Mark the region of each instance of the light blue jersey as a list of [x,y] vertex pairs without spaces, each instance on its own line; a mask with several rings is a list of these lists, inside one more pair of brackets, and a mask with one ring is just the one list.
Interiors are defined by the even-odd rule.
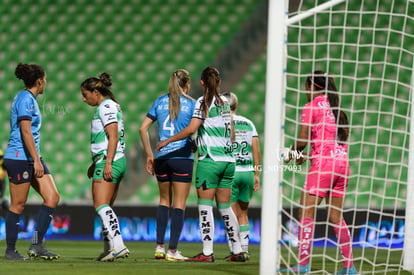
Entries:
[[10,135],[7,149],[4,157],[5,159],[22,160],[33,160],[26,148],[22,139],[20,128],[20,121],[25,120],[31,120],[31,131],[33,135],[37,152],[40,157],[40,146],[39,148],[40,140],[41,114],[36,99],[30,91],[26,90],[21,90],[15,97],[12,104],[10,116]]
[[[188,126],[191,120],[196,100],[180,95],[180,111],[177,117],[173,123],[171,122],[169,112],[169,93],[156,99],[147,115],[147,117],[154,121],[158,121],[158,142],[166,139],[176,134]],[[158,159],[183,158],[193,158],[192,153],[192,142],[190,138],[187,138],[182,140],[170,143],[165,147],[161,149],[161,153],[155,152],[155,158]]]

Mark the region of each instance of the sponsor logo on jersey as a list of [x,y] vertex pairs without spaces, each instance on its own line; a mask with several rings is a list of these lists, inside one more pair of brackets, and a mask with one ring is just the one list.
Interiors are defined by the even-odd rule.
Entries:
[[26,112],[33,112],[34,108],[34,107],[33,103],[30,107],[31,108],[26,108]]
[[319,107],[327,109],[331,107],[330,106],[329,102],[325,101],[321,101],[317,103],[319,104],[318,105]]

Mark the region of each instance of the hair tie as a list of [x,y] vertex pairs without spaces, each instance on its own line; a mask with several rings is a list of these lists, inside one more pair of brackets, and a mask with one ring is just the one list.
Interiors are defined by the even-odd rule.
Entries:
[[316,83],[314,81],[312,76],[309,76],[309,79],[313,85],[321,89],[326,89],[326,87],[323,87]]
[[99,79],[95,86],[95,88],[99,88],[103,86],[103,82]]

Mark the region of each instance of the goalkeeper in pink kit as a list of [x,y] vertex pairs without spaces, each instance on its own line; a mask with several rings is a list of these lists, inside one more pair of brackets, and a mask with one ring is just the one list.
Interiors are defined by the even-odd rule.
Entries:
[[[287,272],[306,273],[310,271],[310,252],[312,244],[314,224],[315,209],[325,197],[330,222],[335,231],[344,261],[344,268],[335,274],[357,274],[353,261],[351,239],[348,227],[343,217],[342,212],[344,198],[349,179],[349,166],[347,153],[348,123],[347,115],[340,108],[338,92],[334,80],[322,71],[316,71],[311,75],[307,77],[305,85],[307,92],[307,98],[309,102],[305,106],[302,112],[301,123],[298,139],[292,149],[302,153],[310,139],[312,155],[308,157],[311,162],[311,167],[306,178],[302,191],[301,202],[301,208],[299,212],[300,227],[299,238],[299,263],[287,269],[278,271]],[[295,160],[297,164],[302,164],[307,160],[304,156]]]

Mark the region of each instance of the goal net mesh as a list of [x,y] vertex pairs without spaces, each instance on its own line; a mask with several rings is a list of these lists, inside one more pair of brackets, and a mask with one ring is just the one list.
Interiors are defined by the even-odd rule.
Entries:
[[[285,147],[291,146],[297,138],[300,126],[300,118],[303,107],[307,103],[305,85],[306,77],[316,70],[325,71],[334,78],[339,94],[341,107],[348,115],[350,127],[348,146],[350,169],[349,184],[344,202],[344,217],[349,227],[353,242],[354,261],[357,271],[371,273],[398,272],[403,270],[402,256],[404,235],[404,225],[407,185],[409,136],[414,47],[414,2],[406,0],[371,0],[345,1],[323,10],[312,13],[313,9],[330,1],[306,1],[299,2],[295,12],[288,18],[308,13],[308,17],[287,26],[287,45],[284,136],[283,141]],[[300,166],[290,163],[283,166],[282,205],[281,266],[298,263],[297,237],[298,233],[298,212],[302,187],[310,165],[309,161]],[[333,273],[342,268],[342,260],[333,229],[328,224],[324,201],[318,208],[315,220],[314,240],[311,255],[312,274]],[[309,143],[305,151],[311,151]]]

